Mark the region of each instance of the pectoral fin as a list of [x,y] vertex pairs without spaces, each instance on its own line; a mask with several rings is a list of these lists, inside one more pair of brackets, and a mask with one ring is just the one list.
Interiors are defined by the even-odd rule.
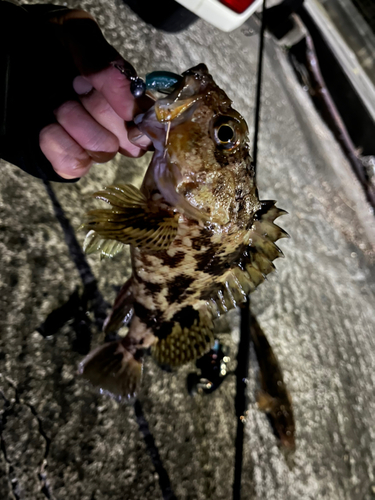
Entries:
[[124,325],[129,323],[133,315],[134,310],[133,307],[134,300],[132,292],[132,279],[130,278],[122,287],[118,295],[117,296],[111,312],[104,322],[103,329],[104,333],[109,333],[115,331],[119,329]]
[[125,244],[115,240],[108,240],[104,239],[98,234],[94,230],[90,230],[87,234],[83,245],[83,249],[86,254],[90,254],[99,251],[101,259],[113,257],[124,249]]
[[[85,249],[88,253],[98,250],[105,256],[114,254],[121,250],[121,245],[128,244],[150,250],[167,250],[177,234],[178,222],[178,216],[165,210],[157,212],[152,212],[145,196],[136,188],[130,185],[122,185],[120,186],[110,186],[94,194],[94,197],[111,205],[112,209],[99,209],[88,211],[84,227],[91,230],[86,237],[84,245]],[[111,240],[110,244],[107,240]]]

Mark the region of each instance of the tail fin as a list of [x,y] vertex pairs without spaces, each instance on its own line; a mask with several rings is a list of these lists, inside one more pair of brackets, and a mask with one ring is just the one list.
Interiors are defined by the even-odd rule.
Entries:
[[142,373],[143,361],[141,357],[136,359],[124,346],[124,340],[120,340],[113,342],[107,343],[95,349],[86,356],[79,366],[79,374],[91,382],[94,386],[99,388],[101,393],[106,393],[118,400],[128,400],[135,397],[140,384]]

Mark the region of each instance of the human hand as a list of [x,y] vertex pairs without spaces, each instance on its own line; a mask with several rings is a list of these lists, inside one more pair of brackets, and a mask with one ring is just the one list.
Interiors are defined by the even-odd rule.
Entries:
[[150,144],[149,138],[140,135],[139,131],[131,122],[134,116],[150,105],[147,98],[135,100],[130,91],[130,81],[113,64],[124,67],[129,74],[136,75],[135,71],[130,64],[124,61],[115,49],[106,42],[99,27],[89,13],[79,10],[64,10],[53,13],[49,19],[53,31],[65,48],[79,74],[71,81],[76,94],[75,98],[66,100],[53,111],[57,122],[46,126],[40,131],[39,140],[40,148],[58,175],[65,179],[81,177],[87,173],[94,162],[103,163],[114,157],[117,152],[132,157],[140,157]]

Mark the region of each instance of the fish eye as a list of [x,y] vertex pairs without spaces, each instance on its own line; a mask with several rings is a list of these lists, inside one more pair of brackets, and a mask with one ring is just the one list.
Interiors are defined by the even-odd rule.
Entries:
[[217,136],[220,141],[224,143],[227,143],[233,140],[235,133],[232,127],[228,124],[222,124],[217,130]]
[[221,117],[215,121],[213,128],[213,138],[215,142],[221,149],[230,150],[234,149],[239,144],[240,140],[239,127],[239,123],[235,120],[230,117]]

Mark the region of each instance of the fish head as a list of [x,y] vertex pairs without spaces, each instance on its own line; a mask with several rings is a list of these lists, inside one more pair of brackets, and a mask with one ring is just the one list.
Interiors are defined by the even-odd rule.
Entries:
[[153,107],[137,121],[139,128],[152,139],[155,149],[155,153],[150,172],[145,179],[146,183],[145,187],[151,189],[154,182],[167,202],[186,217],[205,222],[209,221],[224,225],[239,217],[240,208],[247,210],[247,217],[258,208],[258,200],[248,143],[248,127],[242,116],[231,107],[232,102],[223,90],[218,87],[204,64],[200,64],[182,74],[182,80],[170,95],[156,101]]

